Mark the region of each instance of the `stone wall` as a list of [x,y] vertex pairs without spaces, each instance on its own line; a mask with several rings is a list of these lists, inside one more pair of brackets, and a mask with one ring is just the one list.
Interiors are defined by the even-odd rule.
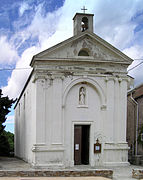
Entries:
[[97,176],[111,178],[113,177],[113,171],[108,169],[109,170],[101,170],[97,169],[99,170],[90,170],[84,171],[86,170],[82,171],[83,170],[76,171],[63,171],[65,170],[58,171],[40,171],[36,170],[30,171],[13,171],[9,170],[9,171],[0,170],[0,177],[73,177],[90,176]]

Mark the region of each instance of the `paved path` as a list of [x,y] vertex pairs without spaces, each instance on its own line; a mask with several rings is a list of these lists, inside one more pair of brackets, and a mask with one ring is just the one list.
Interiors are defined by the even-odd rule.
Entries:
[[110,180],[108,178],[98,177],[51,177],[53,178],[45,177],[35,177],[31,178],[33,177],[30,178],[26,177],[28,178],[23,177],[25,178],[19,177],[13,177],[9,178],[3,177],[4,178],[0,178],[0,180]]
[[[113,171],[113,180],[134,180],[136,179],[132,178],[132,169],[143,169],[143,166],[139,166],[129,165],[130,166],[110,167],[97,167],[99,168],[94,167],[97,169],[112,169]],[[26,163],[23,161],[16,158],[6,158],[0,157],[0,170],[33,170],[33,168],[27,163]],[[14,177],[12,178],[0,177],[0,180],[88,180],[106,180],[109,178],[95,177],[57,177],[50,177],[52,178],[46,177],[31,177],[33,178],[27,177]],[[73,169],[73,170],[78,169],[84,170],[85,169],[93,169],[88,166],[75,166]]]

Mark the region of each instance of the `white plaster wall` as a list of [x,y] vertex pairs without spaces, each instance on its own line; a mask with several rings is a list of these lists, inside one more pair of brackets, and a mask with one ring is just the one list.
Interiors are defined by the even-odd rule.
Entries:
[[127,79],[116,78],[112,78],[107,80],[107,103],[106,118],[104,119],[105,141],[103,158],[104,156],[104,165],[123,165],[128,164],[128,146],[126,140],[126,116],[127,90]]
[[63,82],[61,78],[46,79],[42,76],[42,77],[39,76],[35,83],[36,85],[36,115],[35,119],[36,123],[36,142],[33,146],[32,150],[34,157],[33,165],[39,167],[39,166],[43,167],[54,166],[63,166],[64,149],[63,144],[63,135],[62,104],[62,84]]
[[[79,84],[74,85],[70,90],[67,96],[64,111],[64,115],[65,135],[65,146],[67,147],[65,151],[65,160],[66,166],[71,166],[74,164],[73,160],[74,154],[73,156],[74,151],[74,147],[73,145],[74,141],[73,137],[74,139],[74,125],[77,124],[88,124],[91,126],[92,126],[93,131],[90,130],[90,139],[91,137],[92,141],[90,141],[90,160],[92,159],[93,153],[93,147],[94,141],[93,143],[94,132],[101,131],[102,129],[102,120],[100,115],[101,111],[100,106],[101,108],[101,104],[99,95],[97,91],[94,87],[89,84],[83,84],[79,83]],[[86,105],[84,106],[80,106],[79,103],[79,90],[83,85],[86,89],[87,94]]]
[[[33,75],[19,102],[20,104],[20,117],[19,114],[19,105],[17,105],[15,113],[16,113],[15,119],[16,123],[15,128],[16,138],[15,151],[16,155],[38,167],[48,167],[55,166],[68,167],[74,165],[74,124],[85,124],[90,125],[90,165],[93,166],[108,165],[127,164],[127,151],[128,151],[125,134],[126,130],[126,102],[127,82],[126,80],[113,77],[108,78],[101,76],[75,76],[63,78],[61,76],[57,76],[51,80],[52,79],[45,79],[44,76],[39,77],[36,81],[32,82],[34,77]],[[83,85],[86,89],[86,105],[81,107],[78,103],[79,97],[79,89]],[[99,139],[102,144],[102,151],[100,155],[93,154],[93,146],[97,138]],[[24,93],[25,95],[25,110],[24,107]]]
[[[32,162],[32,153],[31,149],[33,145],[34,141],[35,134],[34,133],[35,126],[33,117],[34,105],[34,101],[35,95],[33,89],[34,91],[34,85],[31,80],[25,90],[19,102],[18,102],[17,106],[15,110],[15,156],[19,157],[25,160],[25,161]],[[25,106],[24,104],[25,102]]]
[[[106,95],[106,101],[107,105],[105,109],[102,109],[101,97],[99,93],[96,89],[96,85],[95,87],[89,84],[83,84],[79,83],[73,86],[69,91],[67,95],[66,102],[64,108],[64,115],[65,137],[65,146],[68,147],[65,151],[65,162],[66,166],[74,166],[73,156],[74,157],[73,145],[74,141],[73,139],[74,135],[74,124],[90,124],[92,129],[94,129],[90,132],[91,137],[90,142],[90,166],[101,165],[115,165],[128,164],[128,147],[126,141],[126,134],[125,136],[126,128],[126,100],[127,84],[127,80],[123,80],[116,78],[107,79],[102,77],[100,78],[94,79],[101,87]],[[78,92],[80,86],[85,86],[87,89],[87,106],[83,107],[78,107]],[[97,137],[102,144],[102,150],[101,154],[95,155],[93,153],[93,145],[96,141]],[[111,146],[110,148],[107,146]]]
[[14,131],[15,129],[14,143],[14,147],[15,155],[19,157],[20,157],[20,150],[19,147],[20,149],[19,145],[20,147],[20,142],[19,135],[20,131],[19,124],[20,124],[19,119],[19,105],[15,110],[15,124]]

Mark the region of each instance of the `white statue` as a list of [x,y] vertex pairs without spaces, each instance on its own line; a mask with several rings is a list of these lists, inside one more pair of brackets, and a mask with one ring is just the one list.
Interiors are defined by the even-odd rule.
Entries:
[[79,91],[79,104],[81,105],[85,105],[85,98],[86,94],[85,89],[84,87],[81,87]]

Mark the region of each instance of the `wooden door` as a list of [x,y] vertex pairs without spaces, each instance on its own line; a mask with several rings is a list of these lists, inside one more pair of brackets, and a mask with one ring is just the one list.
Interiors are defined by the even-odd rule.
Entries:
[[89,138],[90,126],[88,125],[75,125],[74,128],[74,164],[77,165],[85,164],[85,165],[89,164]]
[[82,148],[81,150],[82,144],[81,145],[82,141],[82,126],[80,125],[75,125],[74,128],[74,164],[76,165],[80,165],[81,163],[81,152]]
[[82,148],[81,153],[81,163],[85,165],[88,165],[89,163],[89,136],[90,126],[88,125],[83,125],[82,128],[82,146],[81,150]]

